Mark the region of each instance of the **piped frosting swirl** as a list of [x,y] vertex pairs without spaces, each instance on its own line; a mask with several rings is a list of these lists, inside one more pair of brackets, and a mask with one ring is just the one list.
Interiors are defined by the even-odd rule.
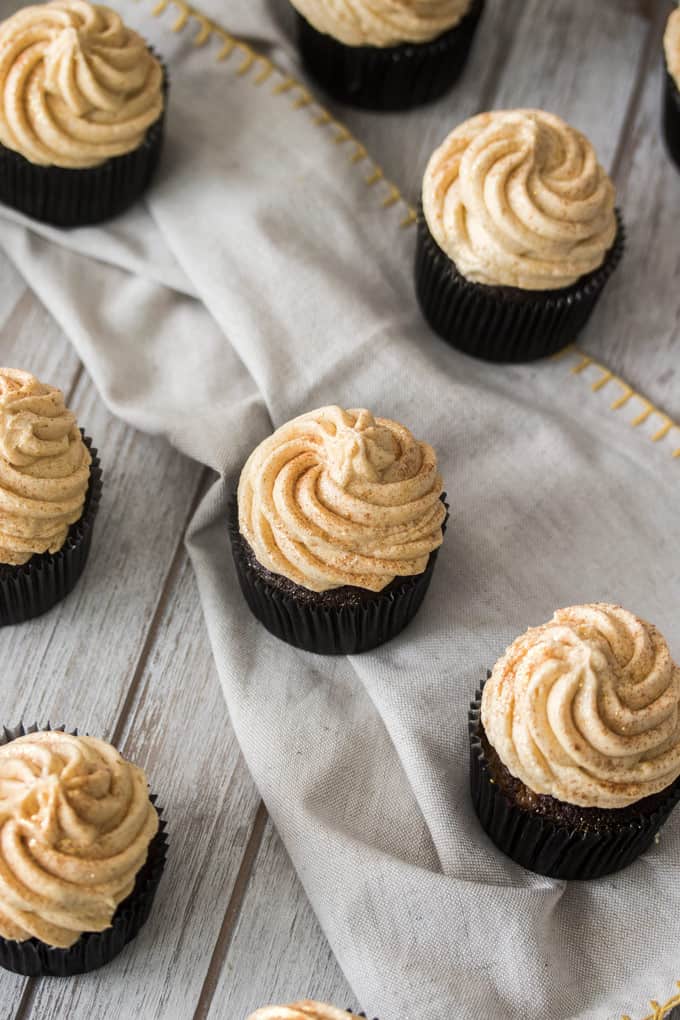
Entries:
[[313,27],[349,46],[389,47],[405,43],[423,43],[433,39],[456,26],[470,8],[471,0],[292,0],[293,4]]
[[70,525],[79,520],[82,514],[89,482],[91,457],[78,428],[75,417],[65,406],[62,391],[40,382],[28,372],[0,367],[0,563],[18,565],[27,562],[33,554],[58,551],[64,545]]
[[375,417],[367,410],[346,410],[334,405],[309,412],[282,426],[255,449],[242,470],[238,492],[240,530],[262,566],[308,589],[319,592],[348,585],[380,592],[397,576],[418,575],[425,570],[430,554],[441,545],[445,508],[441,500],[442,484],[433,447],[415,440],[407,428],[391,420]]
[[664,35],[664,48],[667,68],[674,80],[677,87],[680,89],[680,7],[676,7],[669,17]]
[[565,288],[601,266],[616,237],[615,189],[586,137],[556,116],[536,109],[483,113],[460,124],[432,155],[425,173],[423,188],[423,211],[432,236],[463,276],[475,283],[522,288],[535,291]]
[[34,937],[53,947],[68,948],[84,933],[102,931],[109,927],[117,907],[133,890],[137,874],[146,862],[149,844],[158,830],[158,815],[149,798],[146,777],[140,769],[125,761],[113,747],[100,740],[51,731],[28,734],[0,747],[0,937],[21,941]]
[[257,1010],[249,1016],[247,1020],[360,1020],[355,1015],[326,1004],[309,1000],[304,1000],[290,1005],[268,1006]]
[[680,668],[673,662],[666,641],[654,626],[613,604],[592,604],[557,610],[551,621],[518,637],[495,666],[482,695],[482,721],[487,737],[508,771],[534,792],[583,807],[622,808],[665,789],[680,776]]
[[124,25],[119,15],[108,7],[92,5],[84,0],[55,0],[49,3],[25,7],[0,24],[0,142],[35,164],[74,168],[88,168],[139,148],[149,127],[160,117],[163,109],[163,70],[141,37]]

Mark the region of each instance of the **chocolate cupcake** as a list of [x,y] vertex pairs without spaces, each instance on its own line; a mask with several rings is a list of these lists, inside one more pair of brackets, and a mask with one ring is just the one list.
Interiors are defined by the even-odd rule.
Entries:
[[389,419],[375,418],[369,411],[325,407],[303,415],[281,427],[255,449],[243,468],[231,520],[232,550],[241,588],[254,615],[276,636],[297,647],[324,654],[354,654],[378,646],[398,634],[416,614],[427,592],[443,535],[446,511],[435,452],[428,444],[417,441],[405,427]]
[[112,960],[137,933],[148,917],[165,862],[167,843],[164,824],[149,792],[144,772],[125,760],[109,743],[56,730],[18,729],[0,735],[0,966],[26,976],[69,976],[96,969]]
[[665,139],[669,153],[680,170],[680,6],[671,13],[668,21],[664,37],[665,67],[664,102],[663,123]]
[[357,1020],[365,1017],[366,1013],[355,1014],[348,1010],[342,1010],[327,1004],[309,1000],[305,1000],[283,1006],[268,1006],[260,1008],[250,1015],[246,1020]]
[[0,367],[0,626],[19,623],[44,613],[71,591],[84,569],[89,553],[93,528],[101,494],[101,473],[97,452],[78,427],[73,413],[66,408],[62,391],[40,382],[28,372]]
[[80,0],[57,0],[24,8],[0,24],[0,201],[35,219],[61,227],[73,227],[100,222],[122,213],[146,191],[159,160],[162,145],[166,85],[164,69],[139,34],[127,28],[115,11]]
[[470,713],[472,799],[481,823],[493,842],[514,861],[537,873],[560,879],[594,879],[624,868],[648,849],[680,797],[680,669],[672,660],[666,641],[656,628],[616,605],[594,604],[558,610],[550,623],[531,629],[512,644],[495,667]]
[[337,0],[333,4],[323,0],[290,0],[298,12],[299,47],[305,67],[327,93],[339,102],[374,110],[403,110],[429,102],[441,96],[453,86],[463,71],[484,6],[484,0]]
[[555,116],[539,110],[511,110],[480,114],[457,127],[431,157],[425,174],[419,218],[415,273],[417,295],[425,318],[439,335],[462,352],[491,361],[522,362],[548,356],[574,341],[587,322],[606,283],[622,256],[624,241],[623,227],[615,207],[615,189],[586,137]]

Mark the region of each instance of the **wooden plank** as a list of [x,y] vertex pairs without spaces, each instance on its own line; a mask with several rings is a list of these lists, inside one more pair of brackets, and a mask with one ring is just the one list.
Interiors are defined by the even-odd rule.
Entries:
[[211,1020],[244,1020],[256,1007],[269,1003],[285,1003],[306,997],[334,1003],[338,1006],[357,1009],[356,1000],[323,934],[279,837],[269,821],[234,933],[230,949],[207,1016]]
[[226,906],[229,901],[260,802],[231,730],[206,631],[193,572],[183,552],[176,582],[168,591],[168,610],[156,634],[120,743],[125,754],[145,767],[165,809],[169,824],[171,853],[152,917],[134,946],[104,970],[71,983],[45,982],[37,990],[30,1015],[35,1020],[49,1016],[113,1018],[140,1016],[147,1020],[163,1017],[191,1018],[198,1002]]

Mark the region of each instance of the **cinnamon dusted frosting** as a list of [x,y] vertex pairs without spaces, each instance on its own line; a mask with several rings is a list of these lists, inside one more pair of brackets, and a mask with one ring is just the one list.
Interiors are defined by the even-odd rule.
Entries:
[[144,772],[124,760],[112,746],[100,740],[51,731],[26,735],[0,747],[0,937],[21,941],[34,937],[53,947],[70,948],[84,932],[101,932],[109,927],[117,907],[132,892],[138,872],[146,862],[149,844],[158,830],[158,814],[150,801]]
[[616,237],[615,189],[586,137],[556,116],[540,110],[522,109],[483,113],[459,125],[432,155],[425,173],[423,188],[423,211],[432,236],[465,278],[477,283],[540,290],[565,288],[601,266]]
[[407,42],[422,43],[433,39],[456,26],[471,6],[471,0],[292,0],[293,4],[313,27],[349,46],[361,46],[388,47]]
[[594,604],[560,609],[549,623],[529,630],[515,641],[497,663],[482,695],[482,720],[487,737],[509,772],[534,792],[584,807],[621,808],[668,788],[680,775],[680,668],[673,662],[666,641],[655,627],[616,605]]
[[124,25],[119,15],[108,7],[92,5],[84,0],[55,0],[49,3],[25,7],[0,24],[0,142],[35,164],[85,169],[138,148],[150,126],[160,117],[163,109],[163,70],[141,37]]
[[305,1000],[285,1006],[269,1006],[256,1010],[247,1020],[360,1020],[355,1015],[329,1005],[309,1000]]
[[91,457],[78,428],[75,417],[65,406],[62,391],[40,382],[28,372],[0,367],[0,563],[18,565],[27,562],[33,554],[58,551],[64,545],[70,525],[79,520],[82,514],[89,482]]
[[441,501],[442,485],[433,448],[416,440],[404,426],[385,418],[376,418],[367,410],[347,410],[332,405],[307,413],[282,426],[254,450],[242,471],[238,492],[240,530],[262,566],[310,590],[320,592],[347,585],[380,592],[397,576],[416,575],[425,571],[430,554],[441,545],[445,508]]
[[673,78],[678,88],[680,88],[680,7],[677,7],[671,14],[668,20],[664,36],[664,46],[666,62],[669,72]]

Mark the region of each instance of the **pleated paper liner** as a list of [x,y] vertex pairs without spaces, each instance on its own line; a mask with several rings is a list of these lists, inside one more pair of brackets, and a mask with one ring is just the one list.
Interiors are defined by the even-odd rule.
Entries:
[[92,445],[92,440],[81,431],[85,444],[90,451],[92,459],[88,489],[81,518],[70,527],[65,543],[58,552],[35,555],[24,565],[0,564],[0,627],[21,623],[45,613],[69,594],[75,586],[85,567],[90,551],[93,528],[101,497],[102,487],[102,473],[97,451]]
[[270,633],[289,644],[307,651],[329,655],[357,654],[378,647],[400,633],[417,614],[428,590],[436,562],[438,549],[431,554],[425,571],[419,575],[397,578],[382,592],[375,593],[349,586],[322,593],[314,593],[270,572],[260,565],[239,530],[237,502],[234,498],[230,508],[230,534],[233,557],[241,590],[251,611]]
[[469,11],[457,25],[434,40],[420,44],[410,43],[385,48],[370,46],[349,46],[316,29],[298,12],[298,42],[304,65],[317,82],[335,100],[352,106],[380,111],[405,110],[436,100],[453,86],[463,72],[484,7],[485,0],[473,0]]
[[574,341],[585,326],[609,278],[621,260],[625,244],[625,232],[621,216],[617,209],[618,230],[615,241],[601,266],[569,287],[550,291],[531,291],[508,287],[494,287],[471,282],[458,272],[453,262],[440,248],[431,234],[421,204],[418,213],[418,228],[415,267],[416,292],[423,314],[434,331],[454,347],[467,354],[492,362],[526,362],[550,356]]
[[666,67],[665,75],[664,90],[663,123],[664,135],[668,152],[680,170],[680,91],[673,77]]
[[[160,117],[150,126],[142,143],[134,150],[93,167],[78,169],[33,164],[20,154],[0,145],[0,201],[31,218],[57,227],[70,228],[103,222],[121,214],[134,204],[148,188],[158,166],[163,146],[165,117],[165,108]],[[163,65],[166,106],[169,86],[167,72]]]
[[[159,831],[149,845],[147,861],[138,874],[134,889],[128,898],[119,905],[110,928],[102,932],[84,933],[70,949],[51,947],[34,938],[21,942],[0,938],[0,966],[15,973],[31,977],[69,977],[95,970],[112,961],[138,933],[148,919],[166,861],[168,840],[165,820],[154,795],[150,796],[159,817]],[[34,725],[26,727],[22,724],[12,729],[5,728],[0,734],[0,746],[25,734],[54,728]]]
[[596,879],[618,871],[630,865],[655,842],[656,836],[680,798],[680,778],[658,797],[658,806],[649,813],[627,813],[625,820],[621,820],[621,811],[612,811],[611,825],[607,827],[601,823],[596,828],[572,827],[519,806],[508,797],[493,777],[484,745],[480,688],[469,712],[470,756],[470,780],[472,800],[482,827],[497,847],[512,860],[533,872],[556,879],[586,880]]

